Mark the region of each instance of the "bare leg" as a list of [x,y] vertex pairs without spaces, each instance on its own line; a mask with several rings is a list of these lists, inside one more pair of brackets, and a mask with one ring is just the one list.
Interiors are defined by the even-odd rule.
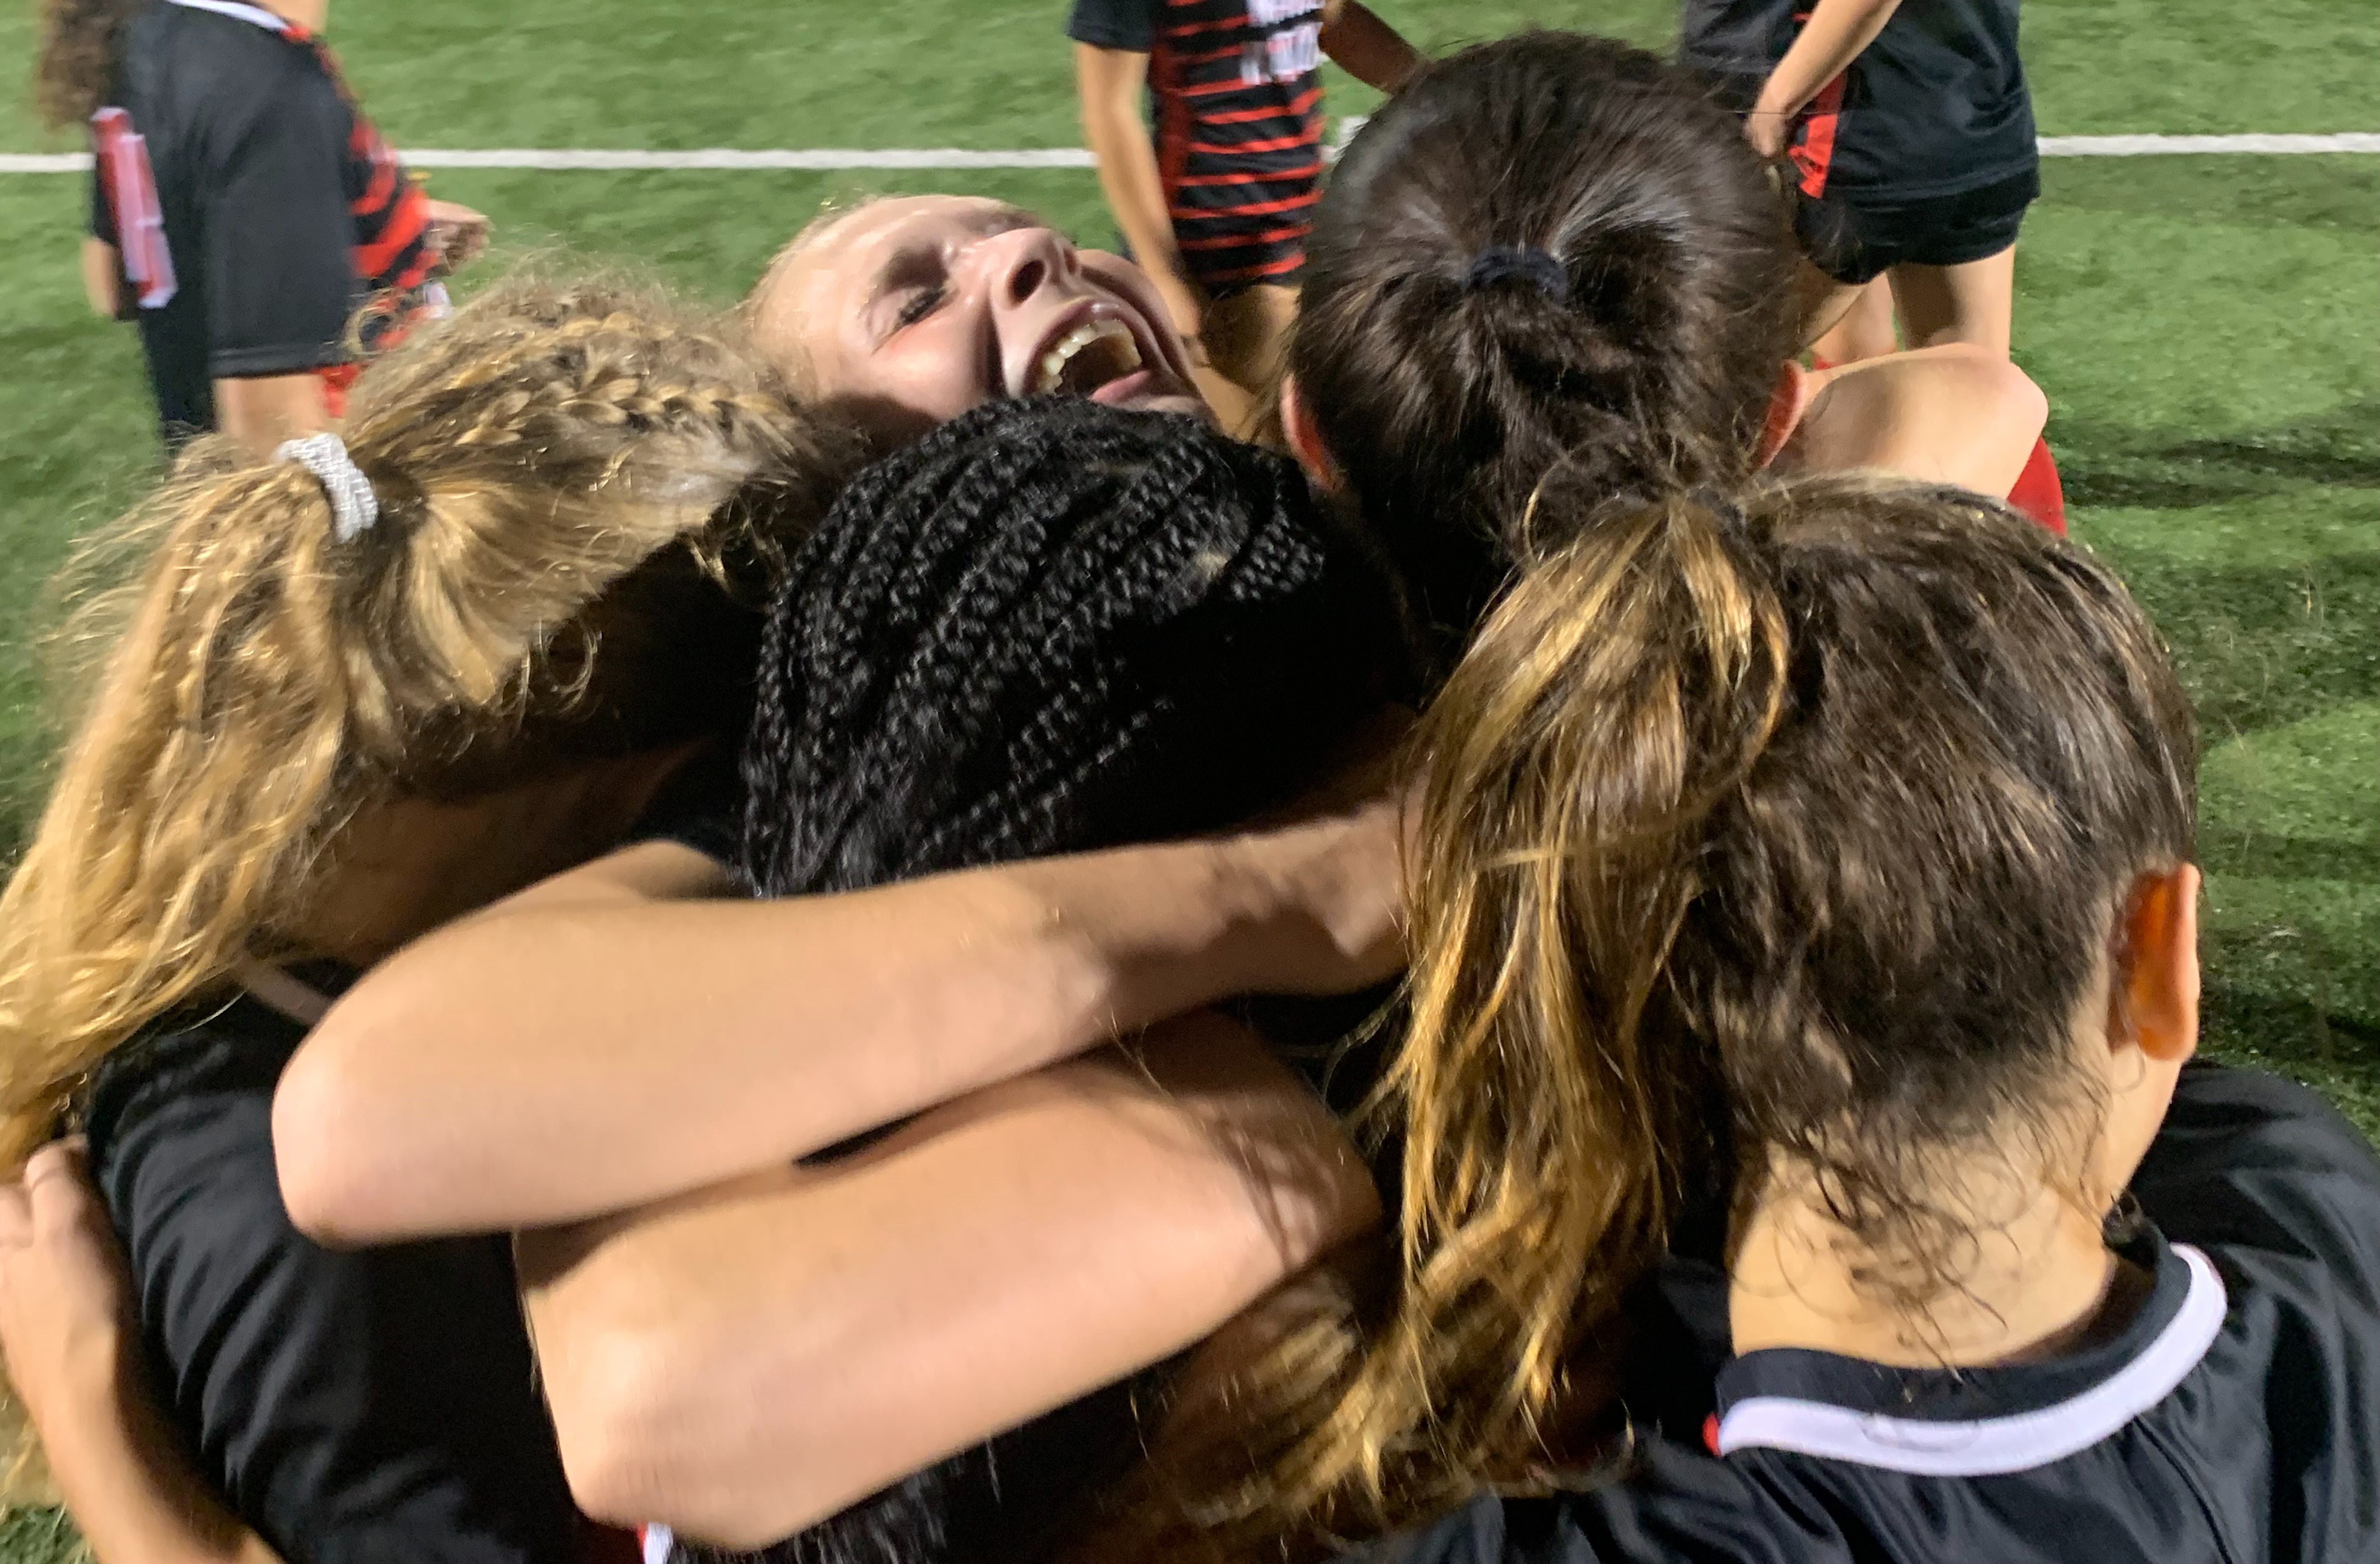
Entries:
[[1238,391],[1239,408],[1235,411],[1218,403],[1217,411],[1226,429],[1236,436],[1246,437],[1257,414],[1272,406],[1277,398],[1286,344],[1295,316],[1296,292],[1279,285],[1258,285],[1209,304],[1204,318],[1201,333],[1213,372]]
[[1899,348],[1894,314],[1894,302],[1888,281],[1878,277],[1861,289],[1848,313],[1809,346],[1814,359],[1824,364],[1843,364],[1890,354]]
[[1806,348],[1842,323],[1860,301],[1865,285],[1840,283],[1804,258],[1800,261],[1796,285],[1800,310],[1801,329],[1797,341]]
[[2004,357],[2010,352],[2014,246],[1977,261],[1945,267],[1912,264],[1894,266],[1888,275],[1912,348],[1962,343],[1982,346]]

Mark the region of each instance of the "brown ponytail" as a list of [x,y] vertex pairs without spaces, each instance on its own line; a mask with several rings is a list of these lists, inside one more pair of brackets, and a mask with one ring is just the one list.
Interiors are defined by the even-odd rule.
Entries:
[[36,58],[33,81],[36,107],[43,124],[55,129],[83,123],[102,105],[111,87],[123,27],[151,0],[42,0],[40,12],[41,41]]
[[1682,1190],[1717,1188],[1753,1199],[1775,1178],[1804,1182],[1876,1267],[1864,1283],[1917,1307],[1956,1282],[1980,1218],[1935,1176],[1946,1161],[2000,1156],[2029,1178],[2088,1145],[2097,1120],[2072,1028],[2098,975],[2113,906],[2139,875],[2189,856],[2195,738],[2177,678],[2144,615],[2106,568],[1992,502],[1952,489],[1841,478],[1614,511],[1567,491],[1542,498],[1572,540],[1522,577],[1448,683],[1416,735],[1427,768],[1412,864],[1412,1024],[1379,1104],[1404,1146],[1397,1275],[1368,1320],[1344,1295],[1306,1317],[1232,1392],[1239,1405],[1272,1413],[1233,1448],[1264,1458],[1257,1480],[1206,1484],[1197,1514],[1218,1553],[1252,1556],[1324,1534],[1375,1535],[1488,1487],[1537,1486],[1582,1450],[1569,1437],[1602,1410],[1598,1332],[1665,1244]]
[[1341,159],[1316,212],[1288,359],[1299,393],[1364,515],[1404,568],[1431,622],[1459,648],[1515,558],[1565,540],[1543,515],[1528,527],[1529,498],[1551,471],[1570,470],[1585,491],[1644,503],[1666,492],[1742,482],[1791,343],[1793,251],[1786,211],[1736,123],[1675,67],[1610,39],[1528,30],[1436,60],[1371,117]]

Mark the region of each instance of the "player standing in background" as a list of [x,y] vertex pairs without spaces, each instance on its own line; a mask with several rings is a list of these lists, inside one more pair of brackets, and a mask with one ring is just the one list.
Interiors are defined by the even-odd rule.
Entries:
[[46,0],[37,87],[44,115],[56,126],[88,119],[94,153],[91,224],[81,264],[90,302],[102,314],[138,321],[163,434],[170,449],[198,431],[220,428],[259,455],[336,419],[358,358],[392,340],[410,318],[443,299],[432,280],[483,247],[487,220],[467,208],[426,200],[354,100],[329,50],[318,40],[329,0]]
[[[1909,347],[1966,342],[2006,356],[2010,349],[2014,247],[2025,210],[2041,191],[2031,95],[2019,54],[2019,0],[1686,0],[1679,60],[1714,79],[1723,99],[1746,115],[1745,133],[1764,157],[1788,162],[1800,194],[1794,224],[1804,252],[1804,341],[1815,341],[1845,322],[1874,279],[1887,277]],[[2009,499],[2061,532],[2064,513],[2055,467],[2043,443]],[[1854,329],[1827,345],[1834,354],[1877,351],[1886,337],[1873,297]]]
[[[1357,0],[1075,0],[1067,32],[1074,41],[1083,122],[1106,197],[1130,250],[1154,282],[1199,361],[1200,386],[1228,429],[1245,431],[1275,378],[1295,300],[1294,285],[1322,165],[1322,55],[1381,91],[1393,91],[1423,60],[1417,50]],[[1155,129],[1141,116],[1145,86]]]

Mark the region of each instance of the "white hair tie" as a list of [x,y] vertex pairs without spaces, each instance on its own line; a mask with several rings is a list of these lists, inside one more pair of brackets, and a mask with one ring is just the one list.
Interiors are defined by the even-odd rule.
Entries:
[[322,485],[329,498],[334,515],[334,537],[336,541],[346,542],[373,527],[379,515],[379,504],[370,481],[353,461],[339,435],[325,431],[282,443],[273,453],[274,461],[294,461],[305,467]]

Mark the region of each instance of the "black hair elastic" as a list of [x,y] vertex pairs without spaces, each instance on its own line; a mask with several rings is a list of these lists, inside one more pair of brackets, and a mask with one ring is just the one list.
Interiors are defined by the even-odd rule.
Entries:
[[1485,248],[1473,259],[1461,285],[1468,292],[1512,281],[1526,281],[1557,303],[1567,301],[1571,285],[1569,273],[1560,259],[1548,251],[1535,247],[1500,245]]

